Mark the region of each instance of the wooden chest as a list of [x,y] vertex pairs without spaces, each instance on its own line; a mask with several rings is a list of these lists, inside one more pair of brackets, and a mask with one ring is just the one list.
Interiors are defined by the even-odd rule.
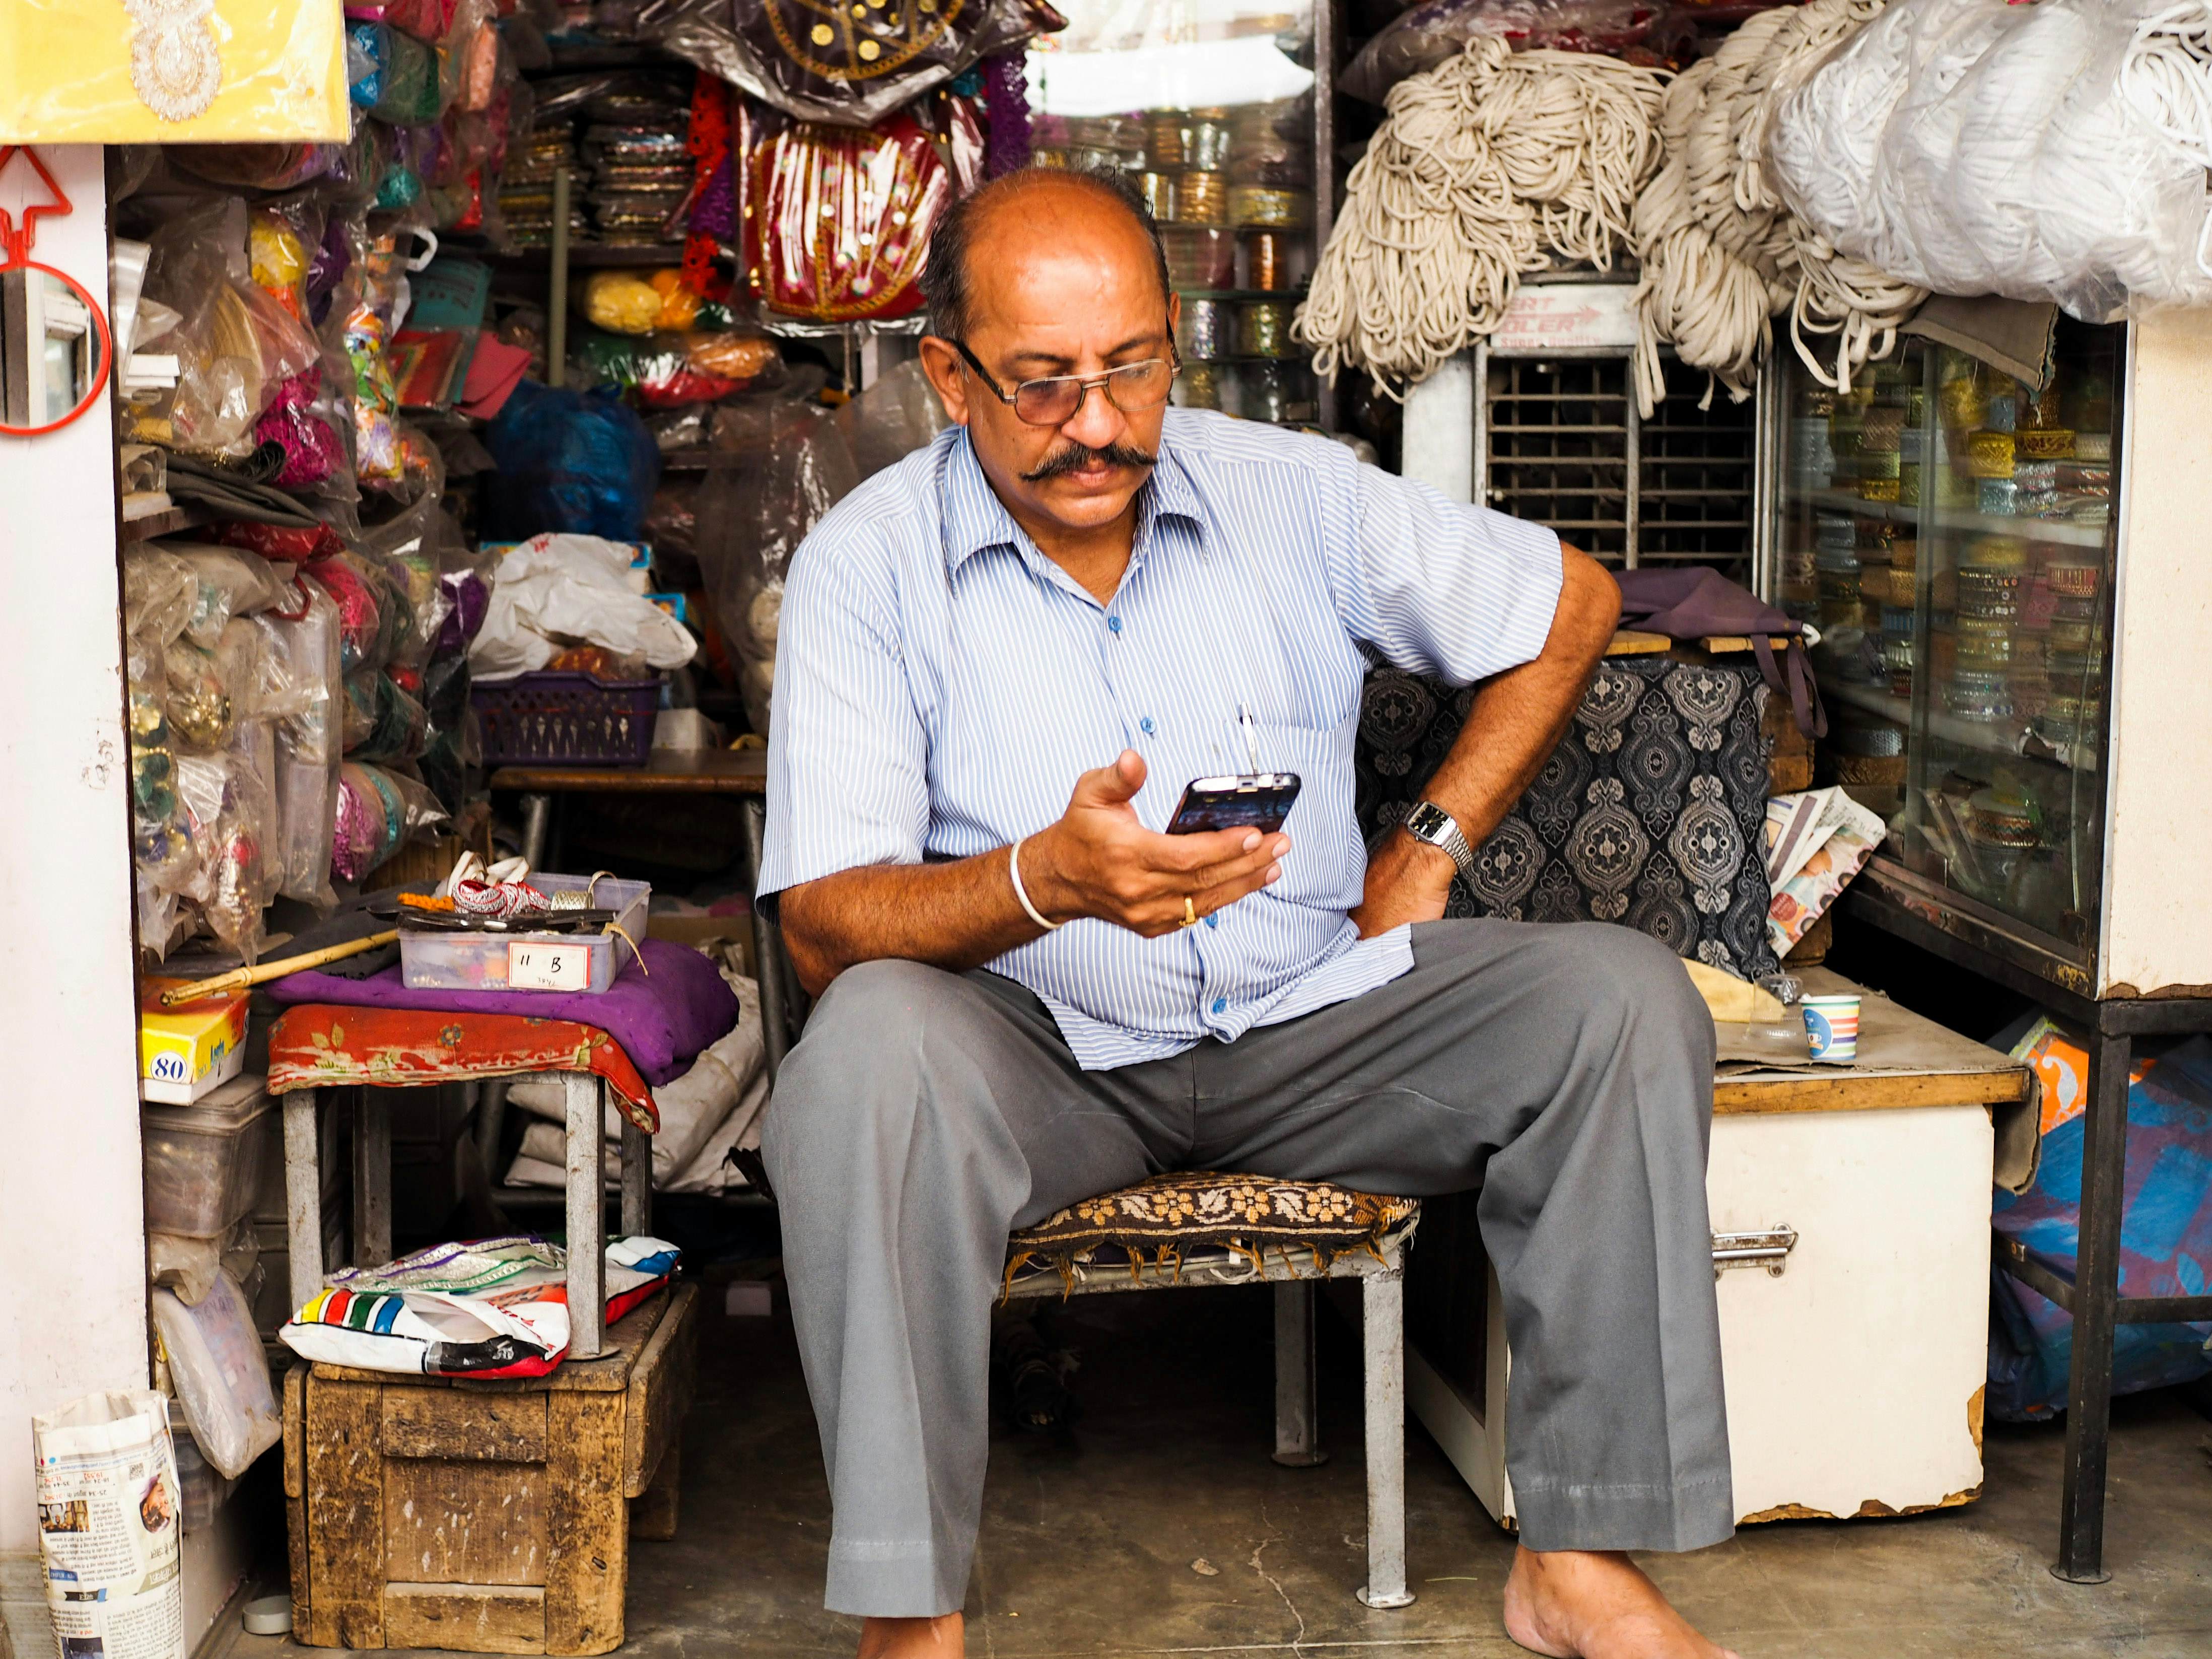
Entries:
[[693,1396],[697,1288],[685,1284],[651,1298],[608,1331],[609,1352],[532,1381],[483,1382],[395,1376],[325,1364],[296,1364],[285,1381],[284,1457],[295,1640],[321,1647],[563,1655],[605,1654],[623,1644],[629,1536],[672,1537],[678,1485],[678,1432]]

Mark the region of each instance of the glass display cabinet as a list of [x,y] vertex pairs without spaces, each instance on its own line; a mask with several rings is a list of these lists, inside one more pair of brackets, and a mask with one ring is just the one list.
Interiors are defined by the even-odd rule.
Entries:
[[1171,280],[1182,300],[1175,402],[1267,422],[1310,425],[1321,417],[1320,394],[1306,353],[1288,333],[1329,223],[1329,65],[1316,62],[1315,40],[1333,38],[1328,0],[1285,5],[1266,0],[1143,0],[1138,4],[1067,3],[1068,28],[1036,40],[1029,58],[1034,156],[1042,164],[1122,172],[1143,196],[1162,228]]
[[1824,387],[1784,350],[1781,479],[1774,533],[1777,603],[1820,632],[1812,657],[1832,723],[1826,746],[1835,780],[1887,820],[1889,834],[1863,880],[1895,903],[2078,993],[2093,991],[2105,854],[2113,600],[2118,560],[2118,445],[2125,414],[2126,330],[2059,319],[2049,379],[2032,386],[1952,346],[1910,339],[1844,394]]

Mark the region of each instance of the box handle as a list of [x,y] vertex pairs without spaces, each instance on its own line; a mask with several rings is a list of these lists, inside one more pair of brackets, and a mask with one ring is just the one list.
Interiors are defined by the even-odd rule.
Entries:
[[1716,1279],[1724,1270],[1739,1267],[1764,1267],[1770,1276],[1781,1277],[1785,1270],[1787,1260],[1800,1236],[1785,1223],[1765,1231],[1711,1234],[1711,1255]]

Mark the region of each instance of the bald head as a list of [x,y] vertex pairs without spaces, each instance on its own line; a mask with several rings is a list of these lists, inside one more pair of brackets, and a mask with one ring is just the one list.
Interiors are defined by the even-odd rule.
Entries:
[[1106,263],[1136,262],[1152,267],[1164,307],[1171,286],[1157,225],[1142,201],[1118,174],[1031,167],[1001,176],[951,205],[933,234],[920,285],[935,334],[948,339],[963,340],[984,319],[978,313],[991,304],[993,283],[976,273],[1017,273],[1038,258],[1071,255]]

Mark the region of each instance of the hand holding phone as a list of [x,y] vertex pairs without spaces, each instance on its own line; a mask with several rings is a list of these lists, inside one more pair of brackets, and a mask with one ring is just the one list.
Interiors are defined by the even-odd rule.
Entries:
[[1243,796],[1237,808],[1257,820],[1212,830],[1191,818],[1207,811],[1204,787],[1220,783],[1237,801],[1238,777],[1199,780],[1200,799],[1187,795],[1174,835],[1162,836],[1139,823],[1133,804],[1145,781],[1146,766],[1138,753],[1125,750],[1114,763],[1080,776],[1062,818],[1028,839],[1019,863],[1029,892],[1048,915],[1058,918],[1092,917],[1152,938],[1174,931],[1268,884],[1279,877],[1289,837],[1266,830],[1282,823],[1298,784],[1295,776],[1275,777],[1276,793],[1264,802],[1258,787]]

